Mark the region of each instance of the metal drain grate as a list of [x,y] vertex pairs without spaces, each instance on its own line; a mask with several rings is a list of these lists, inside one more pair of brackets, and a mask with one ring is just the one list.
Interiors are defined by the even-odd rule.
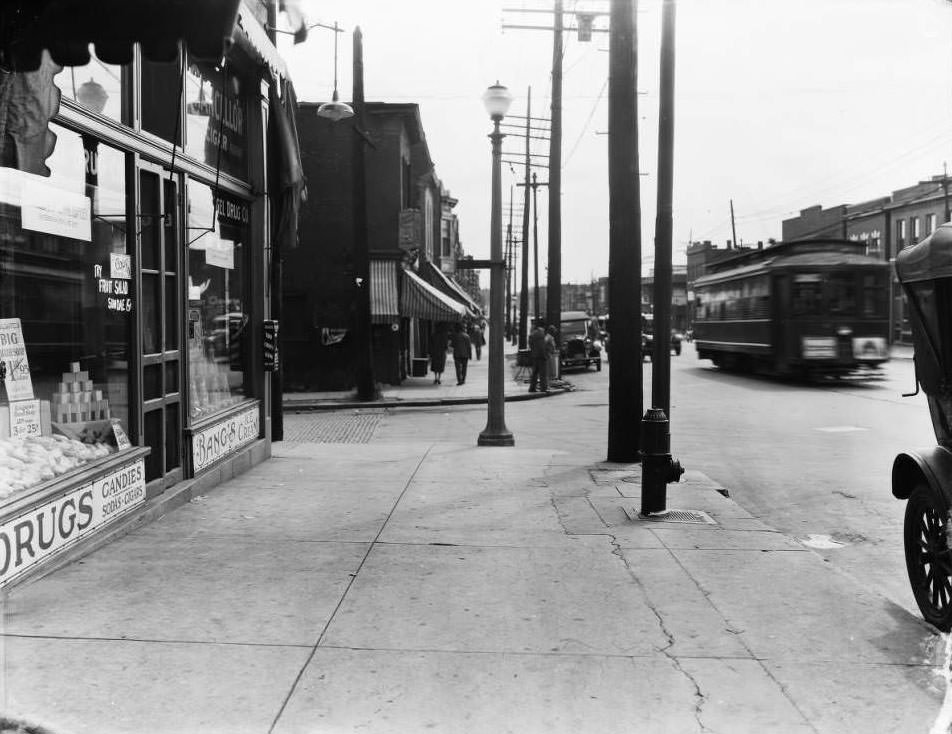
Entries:
[[288,442],[342,443],[368,443],[372,438],[375,430],[383,416],[383,413],[323,414],[306,413],[302,414],[286,414],[284,418],[284,440]]
[[705,512],[700,510],[670,509],[663,512],[644,516],[640,515],[640,508],[633,506],[626,506],[624,509],[630,520],[634,520],[675,523],[716,525],[716,521],[709,515]]

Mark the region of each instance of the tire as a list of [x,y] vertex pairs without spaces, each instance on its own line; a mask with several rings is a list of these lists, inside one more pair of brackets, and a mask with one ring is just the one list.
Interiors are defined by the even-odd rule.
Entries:
[[600,372],[602,368],[602,365],[601,360],[595,361],[596,371]]
[[949,548],[947,535],[948,517],[948,507],[944,497],[939,496],[928,486],[921,484],[914,488],[907,502],[904,521],[904,541],[906,565],[911,586],[918,606],[925,620],[944,632],[952,631],[952,553]]
[[681,354],[682,348],[680,344],[677,344],[674,348],[675,355],[680,356]]

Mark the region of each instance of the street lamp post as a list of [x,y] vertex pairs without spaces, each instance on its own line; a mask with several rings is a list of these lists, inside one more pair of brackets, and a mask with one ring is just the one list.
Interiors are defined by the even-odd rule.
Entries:
[[497,83],[486,90],[483,96],[484,105],[494,124],[493,131],[489,136],[492,146],[491,248],[490,255],[490,321],[489,332],[487,425],[478,438],[478,446],[514,446],[514,437],[505,425],[504,366],[503,346],[504,342],[504,262],[502,249],[501,180],[501,145],[504,135],[500,131],[500,123],[508,110],[512,97],[507,88]]

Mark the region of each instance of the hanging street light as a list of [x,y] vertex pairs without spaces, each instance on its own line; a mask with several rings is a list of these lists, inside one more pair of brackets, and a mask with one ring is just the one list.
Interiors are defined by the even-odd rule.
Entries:
[[334,87],[332,97],[332,101],[320,105],[317,111],[318,116],[335,122],[355,116],[354,111],[350,105],[339,101],[338,92],[338,79],[337,75],[338,61],[338,34],[340,33],[336,20],[334,26]]

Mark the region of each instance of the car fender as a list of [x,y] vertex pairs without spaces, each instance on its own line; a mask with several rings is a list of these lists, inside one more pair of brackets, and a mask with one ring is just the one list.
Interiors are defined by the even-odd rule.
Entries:
[[892,493],[898,499],[908,499],[916,484],[925,483],[938,495],[945,498],[947,503],[952,507],[952,453],[946,447],[938,446],[907,451],[897,455],[893,461],[892,474]]

